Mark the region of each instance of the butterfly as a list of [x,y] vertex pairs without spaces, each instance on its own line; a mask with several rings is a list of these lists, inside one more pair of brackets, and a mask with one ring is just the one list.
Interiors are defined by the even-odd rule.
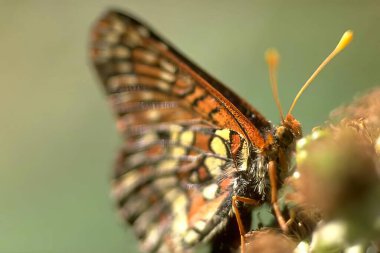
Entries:
[[193,252],[195,246],[202,242],[211,242],[213,252],[230,252],[239,246],[245,232],[250,227],[252,207],[267,202],[271,203],[281,227],[286,229],[277,202],[277,191],[288,172],[296,140],[301,137],[301,125],[289,112],[277,128],[243,99],[189,60],[147,26],[131,16],[115,11],[109,11],[95,25],[92,32],[91,57],[115,114],[117,128],[123,137],[123,144],[117,157],[112,182],[112,195],[116,200],[120,214],[132,226],[139,241],[142,252]]

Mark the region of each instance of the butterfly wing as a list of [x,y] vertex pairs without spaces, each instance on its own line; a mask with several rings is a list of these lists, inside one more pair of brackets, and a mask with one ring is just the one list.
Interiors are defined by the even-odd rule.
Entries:
[[231,211],[230,202],[234,171],[246,161],[250,153],[250,143],[259,149],[264,143],[260,130],[270,126],[268,122],[253,108],[231,91],[188,60],[146,26],[129,16],[111,11],[96,24],[92,36],[91,53],[92,59],[105,88],[117,117],[117,127],[124,137],[124,143],[117,160],[113,184],[113,193],[118,203],[122,215],[134,228],[143,252],[185,252],[200,241],[207,241],[225,224]]

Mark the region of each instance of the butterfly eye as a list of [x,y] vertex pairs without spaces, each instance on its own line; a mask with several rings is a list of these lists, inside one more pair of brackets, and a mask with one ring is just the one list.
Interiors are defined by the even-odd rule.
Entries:
[[279,126],[276,131],[276,138],[281,146],[288,146],[292,143],[294,139],[294,135],[292,133],[290,129],[284,126]]

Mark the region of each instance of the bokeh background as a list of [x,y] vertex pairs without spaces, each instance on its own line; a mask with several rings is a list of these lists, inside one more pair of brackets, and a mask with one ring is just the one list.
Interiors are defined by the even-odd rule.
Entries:
[[349,101],[355,96],[380,83],[380,3],[376,1],[308,1],[281,0],[251,1],[152,1],[112,0],[22,1],[0,0],[0,253],[67,253],[137,252],[137,245],[130,229],[125,228],[114,212],[113,204],[109,197],[109,180],[112,163],[120,142],[113,123],[113,119],[87,55],[90,27],[105,10],[112,8],[129,10],[148,22],[180,49],[215,76],[242,95],[273,122],[279,122],[278,113],[270,93],[267,69],[263,59],[264,51],[269,47],[276,47],[282,55],[279,74],[280,94],[284,107],[288,108],[297,91],[315,68],[336,44],[344,31],[350,27],[356,32],[352,45],[332,62],[303,96],[293,114],[302,122],[306,133],[313,127],[323,123],[332,109]]

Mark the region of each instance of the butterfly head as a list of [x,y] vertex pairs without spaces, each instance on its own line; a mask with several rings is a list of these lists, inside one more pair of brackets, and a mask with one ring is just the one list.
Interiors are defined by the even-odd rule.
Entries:
[[282,122],[280,126],[277,127],[275,133],[275,137],[278,143],[281,147],[287,147],[302,137],[302,130],[300,122],[293,117],[292,115],[288,114]]

